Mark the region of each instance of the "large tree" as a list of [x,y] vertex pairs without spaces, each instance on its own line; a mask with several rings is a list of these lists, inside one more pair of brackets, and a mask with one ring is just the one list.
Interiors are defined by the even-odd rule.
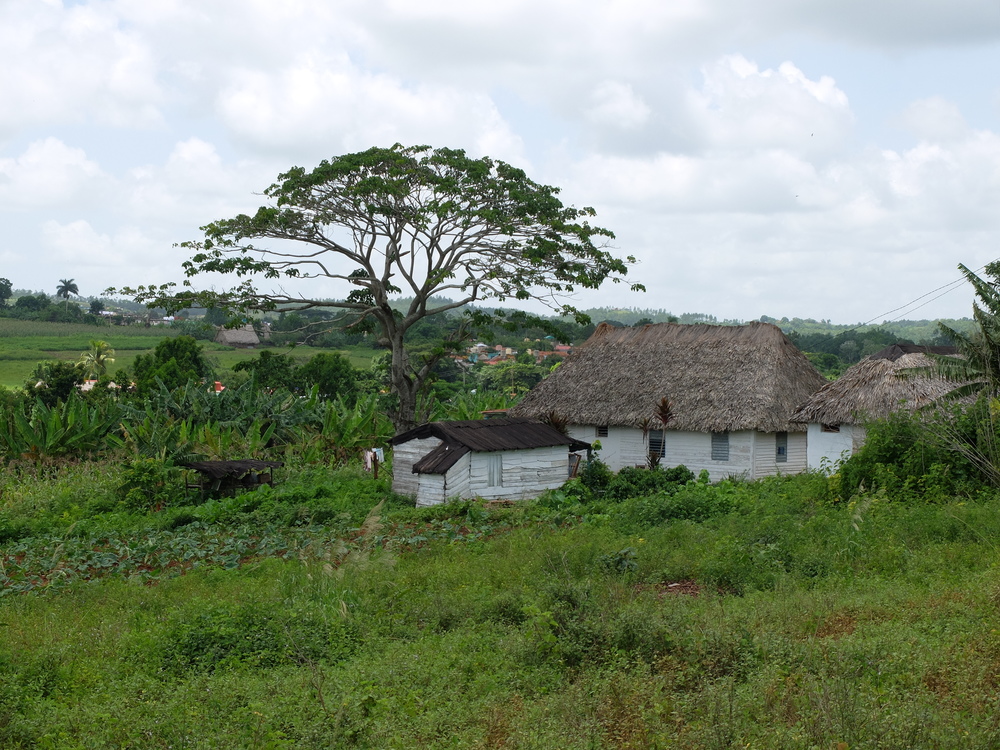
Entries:
[[[337,308],[356,325],[373,325],[391,352],[390,384],[399,401],[392,419],[399,432],[415,425],[417,397],[436,362],[433,358],[410,359],[404,346],[405,333],[420,320],[479,301],[538,300],[563,313],[582,316],[565,302],[565,294],[622,280],[634,258],[620,259],[606,250],[613,232],[590,224],[594,209],[563,206],[558,189],[531,181],[521,169],[489,158],[472,159],[459,149],[396,146],[338,156],[310,170],[295,166],[263,192],[271,201],[254,214],[216,221],[202,228],[204,239],[181,244],[195,253],[184,265],[187,278],[181,290],[172,284],[121,290],[142,302],[172,310],[194,305],[225,308],[235,315],[275,309]],[[284,281],[318,278],[343,281],[354,289],[341,300],[333,301],[286,288]],[[242,281],[225,291],[197,291],[192,280],[204,274],[235,274]],[[389,305],[393,295],[404,295],[411,300],[401,313]],[[463,322],[452,335],[452,341],[463,340],[469,328]]]

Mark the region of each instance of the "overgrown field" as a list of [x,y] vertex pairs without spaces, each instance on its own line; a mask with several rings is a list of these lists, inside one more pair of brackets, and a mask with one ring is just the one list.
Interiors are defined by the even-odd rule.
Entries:
[[0,602],[0,746],[14,748],[401,748],[434,747],[480,748],[991,748],[1000,745],[1000,505],[993,495],[933,504],[896,502],[882,493],[839,502],[827,478],[811,475],[749,483],[675,483],[647,496],[584,495],[574,487],[509,507],[463,502],[420,511],[390,493],[385,474],[378,481],[354,468],[289,467],[275,488],[187,506],[180,495],[156,512],[132,512],[122,501],[114,465],[91,463],[2,476],[0,570],[5,586]]

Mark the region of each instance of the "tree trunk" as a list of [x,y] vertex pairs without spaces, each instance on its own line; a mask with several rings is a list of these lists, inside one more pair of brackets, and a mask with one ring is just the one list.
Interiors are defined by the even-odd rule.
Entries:
[[390,378],[392,392],[397,396],[398,402],[397,409],[391,415],[395,430],[395,434],[400,434],[417,426],[416,417],[416,403],[419,383],[415,383],[408,370],[407,356],[403,343],[403,331],[396,330],[390,334],[391,355]]

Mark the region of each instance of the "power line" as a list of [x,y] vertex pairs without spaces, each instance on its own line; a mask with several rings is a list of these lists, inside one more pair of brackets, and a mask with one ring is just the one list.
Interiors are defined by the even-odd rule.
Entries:
[[[968,280],[963,276],[924,294],[901,306],[888,311],[852,328],[841,331],[836,335],[854,332],[860,328],[867,326],[880,319],[884,322],[887,316],[902,310],[907,310],[903,314],[888,322],[900,320],[903,316],[923,307],[953,291]],[[999,258],[973,270],[973,273],[979,273],[992,263],[999,262]],[[938,292],[941,293],[917,306],[910,309],[913,304]]]

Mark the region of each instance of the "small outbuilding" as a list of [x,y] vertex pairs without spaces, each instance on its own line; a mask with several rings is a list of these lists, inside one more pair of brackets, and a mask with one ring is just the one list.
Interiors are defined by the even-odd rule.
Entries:
[[918,370],[934,365],[928,354],[957,356],[958,351],[955,347],[895,344],[865,358],[814,394],[791,415],[791,422],[807,425],[807,460],[809,469],[827,469],[857,451],[865,442],[867,421],[885,418],[899,410],[915,411],[930,404],[956,388],[957,384]]
[[487,420],[476,420],[427,423],[396,436],[390,441],[394,448],[393,467],[393,491],[414,497],[418,507],[439,504],[451,499],[524,499],[536,497],[545,490],[558,487],[565,482],[581,457],[578,452],[589,450],[590,444],[567,436],[548,424],[526,418],[495,418]]

